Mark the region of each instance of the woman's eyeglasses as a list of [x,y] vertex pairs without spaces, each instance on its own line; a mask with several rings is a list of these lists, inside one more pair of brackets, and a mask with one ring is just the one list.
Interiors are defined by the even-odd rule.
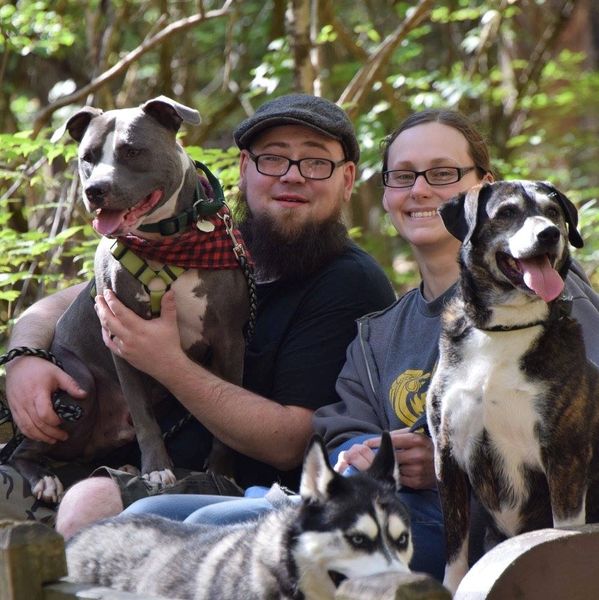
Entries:
[[383,186],[393,188],[401,188],[412,187],[415,183],[418,176],[422,175],[429,184],[433,186],[437,186],[450,184],[458,182],[466,173],[478,168],[475,166],[461,168],[453,167],[435,167],[423,171],[401,170],[387,170],[382,173]]

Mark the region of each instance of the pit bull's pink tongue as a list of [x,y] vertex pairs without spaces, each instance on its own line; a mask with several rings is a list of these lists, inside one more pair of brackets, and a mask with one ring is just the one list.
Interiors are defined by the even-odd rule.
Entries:
[[531,259],[520,259],[519,261],[523,274],[524,283],[547,303],[553,300],[562,292],[564,286],[564,282],[557,271],[551,265],[548,258],[545,256]]
[[93,220],[92,225],[95,230],[102,235],[110,235],[118,229],[123,219],[126,212],[125,210],[121,211],[115,210],[101,209]]

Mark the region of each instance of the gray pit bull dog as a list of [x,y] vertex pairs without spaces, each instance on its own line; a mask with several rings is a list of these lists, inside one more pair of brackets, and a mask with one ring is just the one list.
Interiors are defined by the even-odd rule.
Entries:
[[[199,177],[194,163],[175,139],[181,123],[199,124],[199,112],[162,96],[134,108],[107,111],[86,106],[69,119],[54,138],[66,131],[79,143],[79,171],[86,209],[94,215],[93,226],[103,236],[95,256],[95,283],[97,294],[111,288],[123,303],[145,318],[152,317],[151,301],[155,299],[159,309],[160,296],[168,286],[175,290],[181,345],[192,359],[204,363],[226,380],[241,384],[244,352],[243,330],[249,314],[247,281],[234,256],[227,206],[207,218],[199,209],[210,204],[219,184],[207,170],[209,183]],[[69,440],[51,446],[25,439],[17,448],[9,460],[29,481],[34,495],[47,502],[58,502],[64,489],[59,479],[42,464],[44,455],[64,461],[75,458],[91,461],[137,437],[142,456],[141,471],[148,479],[167,485],[174,482],[173,468],[152,409],[169,396],[163,387],[105,348],[91,293],[88,288],[78,296],[58,322],[51,351],[88,394],[82,402],[83,417],[75,423],[63,425],[69,432]],[[190,255],[203,256],[202,242],[210,237],[228,266],[209,269],[186,265]],[[176,255],[181,244],[185,244],[183,268],[165,266],[162,260],[166,243],[168,257]],[[160,361],[160,348],[149,349]],[[66,403],[76,402],[63,393]]]

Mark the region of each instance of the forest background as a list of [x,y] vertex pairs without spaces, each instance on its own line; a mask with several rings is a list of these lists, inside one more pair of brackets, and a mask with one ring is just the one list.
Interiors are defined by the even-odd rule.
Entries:
[[346,218],[353,237],[381,262],[400,293],[418,281],[408,247],[396,236],[381,207],[380,142],[408,113],[430,107],[451,107],[467,113],[484,133],[492,149],[494,167],[499,178],[548,179],[559,187],[579,206],[581,229],[587,245],[576,253],[595,285],[599,284],[599,170],[598,166],[599,100],[599,3],[594,0],[424,0],[408,2],[388,0],[178,0],[0,0],[0,291],[0,351],[5,345],[12,321],[37,298],[89,277],[97,238],[81,203],[75,163],[76,147],[67,138],[52,144],[49,136],[78,108],[87,104],[106,109],[134,106],[162,93],[201,111],[202,125],[182,131],[181,140],[191,155],[212,167],[224,183],[229,201],[235,202],[238,152],[233,146],[231,130],[266,99],[294,91],[312,92],[338,102],[348,111],[356,127],[362,151],[358,186]]

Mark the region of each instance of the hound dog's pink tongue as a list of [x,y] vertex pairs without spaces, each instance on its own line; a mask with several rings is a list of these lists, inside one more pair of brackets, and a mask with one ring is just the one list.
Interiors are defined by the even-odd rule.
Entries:
[[562,291],[564,286],[564,282],[557,271],[552,267],[547,256],[542,256],[529,259],[519,259],[520,268],[522,269],[524,283],[546,302],[550,302],[559,296]]
[[133,227],[142,216],[156,206],[162,197],[162,190],[155,190],[150,194],[141,202],[132,208],[124,210],[104,209],[99,209],[92,223],[93,228],[102,235],[108,236],[114,233],[122,233],[125,228]]

